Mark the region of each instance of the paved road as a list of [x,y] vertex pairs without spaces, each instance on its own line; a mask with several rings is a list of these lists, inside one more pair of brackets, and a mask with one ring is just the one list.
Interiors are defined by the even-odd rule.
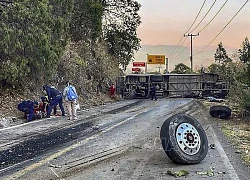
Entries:
[[[105,113],[95,114],[95,118],[88,120],[87,122],[83,112],[81,118],[89,127],[93,127],[88,134],[85,129],[76,130],[74,126],[70,127],[73,131],[59,131],[65,133],[60,136],[67,139],[73,135],[76,135],[69,141],[64,141],[62,145],[57,145],[36,155],[32,159],[28,158],[25,161],[15,165],[3,168],[0,172],[1,179],[75,179],[73,180],[91,179],[95,180],[104,179],[176,179],[167,173],[168,169],[172,171],[187,170],[190,174],[186,177],[177,178],[181,179],[249,179],[249,169],[242,164],[236,154],[232,154],[233,150],[221,135],[217,136],[217,129],[213,127],[206,112],[193,99],[161,99],[157,101],[144,100],[135,101],[133,106],[122,106],[117,110],[112,110]],[[174,164],[165,154],[161,146],[159,135],[161,126],[165,120],[173,114],[180,112],[184,112],[193,116],[201,123],[206,132],[208,138],[209,144],[215,144],[215,149],[209,149],[207,156],[201,163],[193,165],[182,165]],[[196,173],[198,172],[206,172],[212,168],[215,175],[209,176]],[[96,110],[92,109],[91,114],[101,111],[100,109]],[[120,107],[118,102],[114,107]],[[227,152],[231,152],[228,156]]]

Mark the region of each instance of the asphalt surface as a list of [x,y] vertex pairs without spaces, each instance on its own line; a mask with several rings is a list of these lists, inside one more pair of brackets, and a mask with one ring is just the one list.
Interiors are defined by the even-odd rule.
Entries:
[[[180,179],[249,179],[249,168],[242,163],[239,156],[219,131],[218,125],[215,121],[211,121],[209,116],[205,109],[203,109],[199,103],[191,99],[161,99],[157,101],[145,100],[138,100],[124,101],[104,106],[101,106],[78,112],[79,116],[79,120],[75,122],[69,122],[63,118],[47,119],[20,126],[0,130],[1,138],[0,165],[1,163],[0,179],[113,179],[177,179],[166,172],[169,170],[173,172],[184,170],[190,172],[187,176],[177,178]],[[201,124],[207,135],[209,145],[214,144],[214,149],[209,149],[206,158],[198,164],[190,165],[182,165],[173,163],[166,155],[161,145],[159,135],[161,126],[166,119],[172,115],[180,112],[191,115],[197,119]]]

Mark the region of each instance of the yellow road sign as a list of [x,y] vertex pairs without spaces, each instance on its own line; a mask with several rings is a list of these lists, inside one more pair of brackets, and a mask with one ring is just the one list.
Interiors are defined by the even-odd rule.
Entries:
[[165,55],[147,55],[147,60],[148,64],[165,64]]

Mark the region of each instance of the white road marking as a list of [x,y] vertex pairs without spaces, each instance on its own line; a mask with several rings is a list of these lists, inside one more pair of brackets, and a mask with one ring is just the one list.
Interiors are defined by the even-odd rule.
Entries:
[[21,170],[16,172],[6,179],[7,180],[17,179],[23,176],[27,173],[37,168],[54,159],[76,148],[85,144],[89,141],[94,139],[103,134],[113,129],[118,126],[122,125],[124,123],[133,119],[140,114],[146,112],[147,109],[152,108],[150,107],[149,107],[143,111],[139,112],[136,114],[118,123],[113,126],[107,128],[103,130],[99,133],[85,139],[64,149],[58,152],[53,154],[48,157],[29,166]]
[[0,129],[0,132],[3,131],[10,129],[13,129],[19,127],[26,126],[28,124],[32,124],[36,123],[37,125],[37,123],[45,120],[48,119],[48,118],[44,119],[43,119],[29,122],[14,126],[4,128]]
[[[209,126],[209,128],[208,128],[210,131],[213,139],[212,142],[214,142],[216,149],[219,153],[227,170],[229,175],[232,178],[230,179],[236,180],[240,180],[240,179],[237,174],[234,168],[225,152],[217,136],[212,127],[213,126]],[[204,117],[205,121],[209,122],[208,121],[208,119],[205,115]],[[193,112],[193,113],[190,114],[192,115],[197,114],[195,113],[197,112]]]
[[50,167],[49,169],[58,177],[60,176]]
[[219,153],[228,172],[230,177],[231,177],[231,179],[235,180],[239,180],[239,178],[234,168],[231,163],[222,146],[218,139],[218,138],[215,133],[213,128],[210,125],[210,130],[212,134],[213,141],[217,150]]
[[25,160],[25,161],[15,164],[6,168],[0,170],[0,174],[1,173],[8,170],[17,166],[25,163],[31,160]]
[[[23,176],[29,172],[34,170],[48,162],[68,152],[81,146],[105,133],[133,119],[137,116],[143,113],[147,112],[147,110],[159,102],[157,101],[155,101],[152,106],[149,107],[144,109],[144,110],[139,112],[128,118],[112,126],[105,129],[104,129],[97,134],[96,134],[68,147],[53,154],[44,159],[41,160],[29,166],[28,166],[21,170],[13,174],[9,177],[6,178],[6,180],[12,180],[17,179]],[[175,106],[178,108],[188,105],[190,102],[191,101],[184,103],[179,103],[179,107]],[[172,113],[172,111],[168,112],[171,113]]]

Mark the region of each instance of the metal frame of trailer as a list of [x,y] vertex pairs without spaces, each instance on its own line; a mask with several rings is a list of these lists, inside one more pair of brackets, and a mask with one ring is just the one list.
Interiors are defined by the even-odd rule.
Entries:
[[218,74],[212,73],[205,73],[201,74],[162,74],[164,75],[158,74],[130,74],[123,77],[119,77],[117,80],[117,94],[121,94],[125,98],[149,98],[150,96],[152,84],[153,83],[155,84],[157,89],[156,94],[159,98],[164,97],[196,97],[217,96],[215,95],[224,97],[228,94],[229,88],[228,83],[219,77]]

